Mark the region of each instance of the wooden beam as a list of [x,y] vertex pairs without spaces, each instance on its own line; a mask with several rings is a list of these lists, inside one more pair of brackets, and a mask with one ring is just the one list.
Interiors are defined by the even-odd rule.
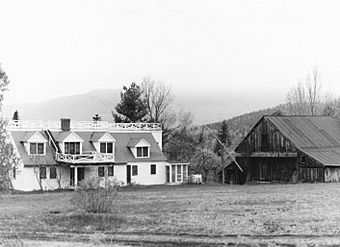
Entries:
[[296,158],[298,156],[296,152],[286,152],[282,153],[278,152],[252,152],[254,153],[246,154],[241,154],[241,157],[268,157],[291,158]]

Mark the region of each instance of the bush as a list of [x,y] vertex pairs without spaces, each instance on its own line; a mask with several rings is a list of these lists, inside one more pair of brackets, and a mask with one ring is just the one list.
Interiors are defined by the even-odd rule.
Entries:
[[118,195],[118,190],[121,184],[115,180],[106,180],[104,186],[100,186],[104,181],[99,178],[92,178],[81,181],[79,185],[76,190],[72,199],[72,203],[86,212],[95,213],[107,213],[112,212],[114,202]]

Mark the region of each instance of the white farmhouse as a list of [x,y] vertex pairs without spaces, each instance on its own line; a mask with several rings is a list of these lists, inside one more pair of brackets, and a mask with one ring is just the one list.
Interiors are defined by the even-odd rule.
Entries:
[[107,179],[117,179],[126,185],[132,183],[146,185],[173,183],[181,183],[187,180],[188,172],[188,163],[168,163],[162,151],[162,130],[160,124],[148,123],[111,123],[102,121],[96,122],[74,121],[62,118],[60,122],[26,121],[12,121],[8,123],[7,130],[20,161],[18,167],[13,172],[13,187],[17,190],[28,191],[40,189],[40,183],[44,190],[52,190],[60,188],[74,188],[81,180],[95,176]]

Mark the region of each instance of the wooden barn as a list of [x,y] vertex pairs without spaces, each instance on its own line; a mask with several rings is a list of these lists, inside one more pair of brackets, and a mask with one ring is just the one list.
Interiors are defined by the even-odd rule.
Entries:
[[340,182],[340,125],[334,118],[323,116],[263,116],[255,125],[235,149],[236,155],[236,160],[245,172],[241,172],[234,163],[230,163],[224,170],[225,178],[225,183],[243,183],[252,181],[285,182]]

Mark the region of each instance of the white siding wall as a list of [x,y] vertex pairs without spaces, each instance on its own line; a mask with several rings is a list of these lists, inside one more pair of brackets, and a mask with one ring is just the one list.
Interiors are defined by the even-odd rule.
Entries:
[[[15,189],[25,191],[40,190],[40,188],[37,176],[39,177],[39,167],[35,168],[31,167],[23,167],[22,161],[17,169],[16,179],[11,180]],[[42,179],[42,186],[44,190],[54,190],[59,188],[57,179],[50,179],[50,171],[49,167],[46,167],[46,179]],[[69,186],[70,180],[69,168],[57,167],[57,176],[59,176],[58,168],[61,172],[61,184],[62,188],[66,188]]]
[[[130,163],[127,165],[131,165],[131,175],[133,170],[132,166],[137,165],[138,167],[138,175],[136,176],[131,176],[131,182],[137,184],[147,185],[158,184],[164,184],[166,183],[165,170],[166,162],[139,162],[137,163],[133,162],[135,163]],[[156,164],[156,174],[151,174],[151,164]]]

